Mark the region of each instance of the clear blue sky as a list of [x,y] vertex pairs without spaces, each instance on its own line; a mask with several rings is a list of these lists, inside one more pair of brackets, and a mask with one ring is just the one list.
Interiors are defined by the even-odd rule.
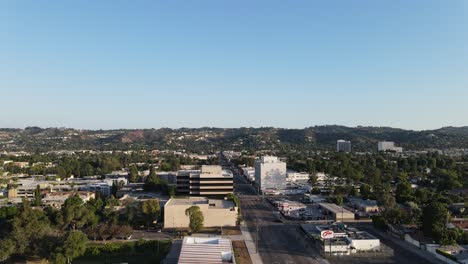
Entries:
[[142,128],[215,126],[219,127],[260,126],[292,127],[297,128],[325,124],[390,126],[414,129],[427,129],[450,125],[457,126],[468,125],[468,0],[394,0],[318,1],[250,0],[222,1],[218,0],[124,1],[38,1],[6,0],[0,3],[0,127],[61,126],[80,128]]

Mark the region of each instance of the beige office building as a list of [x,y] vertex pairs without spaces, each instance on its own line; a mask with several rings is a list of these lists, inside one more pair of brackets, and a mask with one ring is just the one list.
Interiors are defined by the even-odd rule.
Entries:
[[177,191],[180,195],[201,196],[225,196],[229,193],[233,193],[233,174],[229,171],[223,170],[221,166],[215,165],[202,165],[201,170],[185,171],[179,171],[177,175]]
[[189,217],[185,215],[185,210],[194,205],[199,207],[204,217],[204,227],[236,226],[238,209],[232,201],[230,201],[219,199],[210,199],[203,197],[189,197],[185,198],[172,198],[164,205],[164,228],[189,228]]

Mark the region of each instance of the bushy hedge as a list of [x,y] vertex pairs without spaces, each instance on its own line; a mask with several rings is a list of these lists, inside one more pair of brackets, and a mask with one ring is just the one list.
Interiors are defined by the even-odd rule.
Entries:
[[158,250],[158,241],[152,241],[140,240],[135,242],[109,242],[105,244],[97,243],[89,244],[84,255],[77,260],[76,263],[114,263],[111,261],[124,261],[130,263],[159,263],[160,260],[163,259],[170,249],[171,241],[167,240],[159,240],[159,253]]
[[381,230],[386,231],[387,229],[387,225],[385,220],[384,217],[376,215],[374,216],[372,216],[372,221],[375,227]]

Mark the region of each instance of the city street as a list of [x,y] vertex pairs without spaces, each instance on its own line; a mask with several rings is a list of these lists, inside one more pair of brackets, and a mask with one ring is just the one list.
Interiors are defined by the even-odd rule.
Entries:
[[374,229],[371,223],[355,223],[350,225],[366,231],[379,238],[382,243],[390,247],[394,250],[394,255],[390,257],[388,256],[358,257],[344,257],[327,259],[323,259],[320,254],[304,237],[300,230],[298,222],[285,220],[268,202],[257,195],[254,188],[240,173],[237,168],[233,168],[231,164],[222,162],[222,165],[227,167],[233,171],[234,177],[234,190],[240,199],[243,218],[254,242],[256,238],[257,228],[259,237],[258,246],[259,254],[263,263],[291,264],[296,263],[318,263],[322,264],[327,263],[337,264],[354,263],[378,263],[382,264],[411,263],[440,263],[440,261],[427,253],[415,248],[410,247],[403,241],[391,237],[387,234]]
[[258,225],[259,240],[258,245],[259,253],[263,263],[280,264],[318,263],[322,264],[328,262],[320,258],[319,253],[313,248],[308,243],[298,231],[298,225],[289,223],[285,224],[277,222],[278,217],[275,211],[257,196],[251,185],[238,173],[235,173],[235,191],[239,197],[241,202],[241,209],[247,226],[254,239],[256,238],[256,230]]

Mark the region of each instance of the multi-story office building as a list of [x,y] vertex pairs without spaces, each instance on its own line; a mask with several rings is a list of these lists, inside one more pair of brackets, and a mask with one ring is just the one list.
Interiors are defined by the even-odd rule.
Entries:
[[182,195],[199,196],[224,196],[229,193],[233,193],[233,175],[230,171],[222,170],[222,166],[212,165],[203,165],[200,170],[177,171],[177,192]]
[[280,160],[276,157],[270,156],[263,156],[255,161],[255,181],[258,187],[263,191],[267,189],[281,189],[285,187],[286,181],[286,163]]
[[394,142],[388,141],[381,141],[383,142],[378,142],[378,151],[389,151],[402,152],[403,149],[400,147],[396,147]]
[[337,140],[337,152],[351,152],[351,142],[349,141],[343,140],[339,139],[341,140]]

